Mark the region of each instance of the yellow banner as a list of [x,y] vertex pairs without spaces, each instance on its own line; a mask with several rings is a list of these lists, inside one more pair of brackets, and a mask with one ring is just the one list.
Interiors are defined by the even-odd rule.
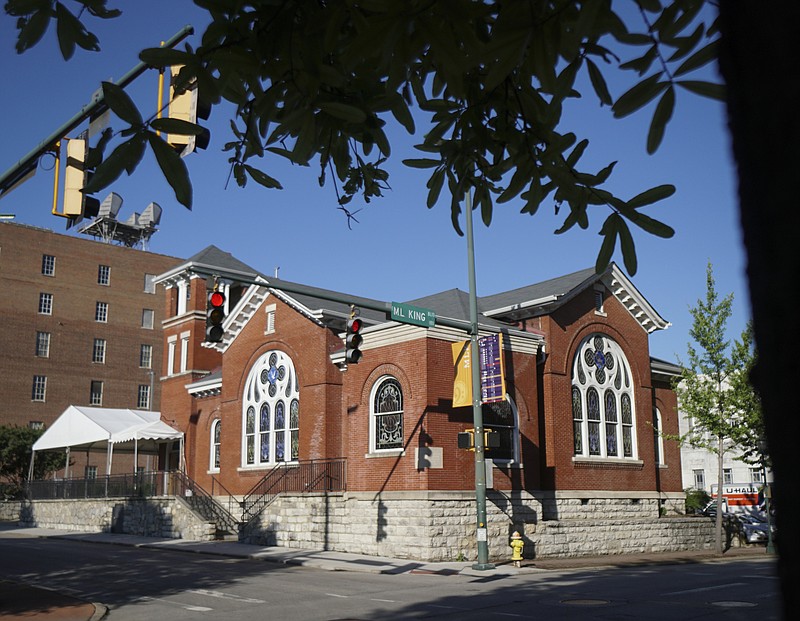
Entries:
[[470,341],[452,343],[452,351],[455,375],[453,390],[453,407],[472,406],[472,379]]

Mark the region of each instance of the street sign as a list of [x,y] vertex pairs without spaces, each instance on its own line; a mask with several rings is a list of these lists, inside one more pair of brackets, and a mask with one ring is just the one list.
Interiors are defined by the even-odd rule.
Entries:
[[420,326],[431,328],[435,325],[436,316],[433,310],[400,303],[391,302],[391,319],[400,322]]

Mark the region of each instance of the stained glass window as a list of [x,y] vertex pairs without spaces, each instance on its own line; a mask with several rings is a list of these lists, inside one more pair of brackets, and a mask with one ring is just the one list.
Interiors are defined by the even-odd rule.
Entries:
[[618,343],[606,335],[593,334],[583,340],[575,355],[572,377],[572,407],[574,450],[575,455],[616,458],[636,458],[635,412],[630,368],[624,353]]
[[373,392],[372,407],[372,443],[371,450],[377,451],[391,449],[399,449],[403,447],[403,398],[402,389],[399,382],[394,377],[386,377],[379,380]]
[[216,420],[212,423],[211,432],[210,470],[219,470],[220,466],[221,429],[221,420]]
[[243,465],[255,466],[299,459],[299,385],[292,359],[280,351],[272,350],[259,357],[251,368],[245,383],[243,405],[244,426],[243,451]]

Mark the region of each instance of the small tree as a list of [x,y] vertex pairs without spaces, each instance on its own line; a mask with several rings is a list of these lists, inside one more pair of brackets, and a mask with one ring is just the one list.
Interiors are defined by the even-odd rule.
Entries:
[[731,346],[725,335],[733,299],[732,293],[720,300],[715,287],[712,265],[707,265],[707,288],[705,301],[701,300],[690,310],[693,320],[690,336],[700,349],[688,344],[689,365],[684,367],[676,388],[680,408],[690,419],[690,429],[680,440],[693,446],[708,449],[717,455],[718,469],[715,549],[718,554],[722,554],[722,517],[723,463],[725,454],[733,451],[740,452],[745,460],[761,461],[759,440],[763,437],[763,424],[760,403],[749,381],[749,375],[754,365],[755,359],[751,326],[747,326],[738,340]]
[[[24,488],[30,465],[32,446],[42,434],[44,430],[37,430],[26,427],[3,425],[0,428],[0,480],[6,484],[6,493],[11,496],[19,496]],[[64,466],[63,456],[51,453],[42,453],[35,461],[33,475],[35,479],[42,479]]]

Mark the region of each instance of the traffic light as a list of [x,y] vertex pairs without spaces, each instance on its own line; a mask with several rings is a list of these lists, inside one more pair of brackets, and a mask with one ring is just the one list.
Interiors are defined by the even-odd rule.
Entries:
[[[178,119],[196,124],[198,118],[207,119],[210,112],[210,108],[200,105],[196,80],[186,90],[176,91],[177,78],[182,66],[171,66],[170,95],[168,107],[168,118],[173,119]],[[181,156],[187,155],[196,149],[205,149],[208,145],[210,138],[210,133],[206,128],[203,133],[197,136],[193,136],[174,134],[168,134],[166,138],[167,143],[180,152]]]
[[74,138],[67,141],[67,157],[64,186],[63,213],[59,214],[72,220],[82,217],[93,217],[97,215],[100,203],[98,199],[86,195],[83,190],[89,180],[93,167],[87,163],[89,152],[86,138]]
[[352,314],[347,324],[347,330],[345,342],[346,347],[345,356],[346,363],[357,364],[363,355],[360,349],[363,340],[361,333],[363,323],[361,319]]
[[225,312],[224,308],[226,299],[222,292],[215,289],[208,297],[207,311],[206,334],[205,342],[218,343],[222,341],[224,335],[224,331],[222,325],[225,318]]

